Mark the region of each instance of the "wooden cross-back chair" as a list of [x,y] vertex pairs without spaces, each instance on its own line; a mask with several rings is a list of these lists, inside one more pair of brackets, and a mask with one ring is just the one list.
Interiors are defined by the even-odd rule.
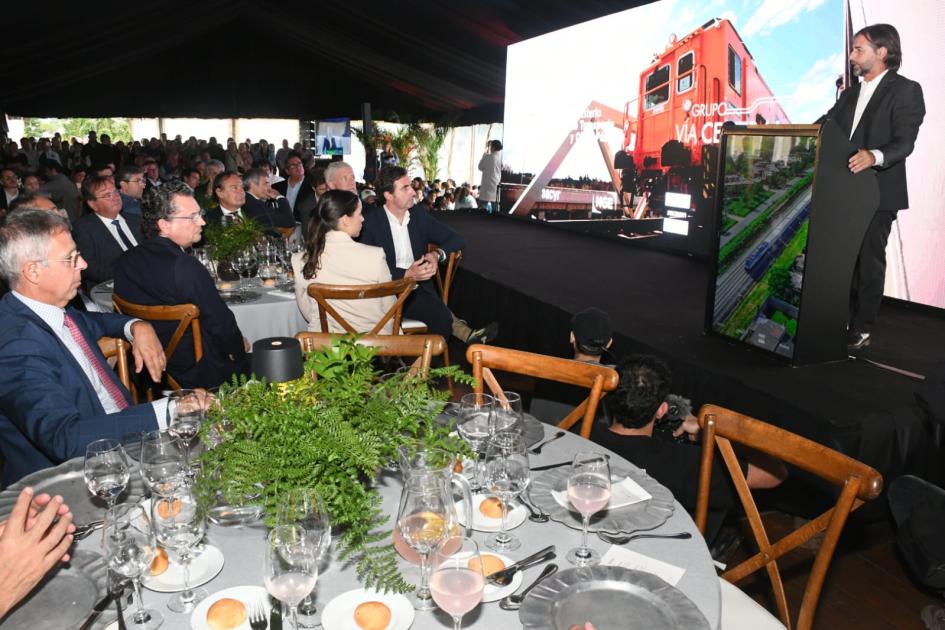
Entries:
[[[458,250],[449,254],[445,262],[445,269],[438,264],[437,271],[435,275],[436,283],[444,304],[448,305],[450,290],[457,270],[462,257],[462,250]],[[428,252],[436,252],[441,248],[436,244],[431,242],[428,246]]]
[[[356,344],[364,346],[369,346],[375,348],[378,356],[401,357],[412,357],[416,359],[410,367],[410,375],[419,374],[425,378],[428,374],[433,356],[441,356],[447,344],[440,335],[365,335],[358,338]],[[338,334],[307,332],[301,332],[294,335],[300,342],[303,352],[307,352],[331,346],[338,338]]]
[[119,380],[130,393],[134,404],[137,404],[138,400],[137,393],[131,381],[128,355],[129,343],[123,339],[114,337],[101,337],[98,341],[99,348],[107,360],[114,358],[116,361],[115,367]]
[[[811,628],[825,576],[844,526],[850,513],[866,502],[878,497],[883,487],[883,477],[874,469],[823,445],[769,424],[715,405],[705,405],[700,409],[699,422],[703,430],[702,456],[695,521],[697,526],[704,534],[707,520],[713,456],[717,448],[732,479],[759,550],[756,554],[721,574],[722,580],[734,583],[765,567],[771,583],[780,621],[788,629],[792,626],[783,584],[777,563],[780,557],[824,532],[804,593],[795,627],[799,630],[807,630]],[[744,445],[795,466],[841,488],[835,505],[819,516],[772,544],[769,539],[746,479],[732,446],[732,442]],[[775,622],[768,612],[755,605],[741,590],[723,583],[722,612],[724,630],[726,617],[740,620],[741,627],[764,627],[773,625],[761,619],[756,623],[746,622],[744,611],[758,610]]]
[[[323,333],[329,333],[328,316],[330,316],[350,334],[365,333],[372,335],[381,334],[388,321],[393,321],[393,335],[400,335],[401,329],[402,313],[404,302],[417,285],[413,279],[405,278],[382,283],[359,285],[336,285],[313,283],[308,286],[307,292],[318,304],[320,328]],[[370,331],[356,331],[327,300],[353,300],[397,296],[396,301]]]
[[488,345],[474,344],[467,349],[467,359],[472,366],[473,376],[476,380],[475,393],[483,393],[486,384],[494,395],[501,398],[502,389],[492,372],[493,369],[584,387],[589,390],[588,397],[557,424],[560,428],[569,429],[580,420],[581,424],[580,435],[589,439],[599,402],[603,395],[616,389],[619,383],[618,373],[613,369],[605,366]]
[[[192,332],[195,361],[201,361],[203,353],[201,328],[199,320],[200,310],[195,304],[148,306],[132,303],[122,298],[117,294],[113,294],[112,298],[116,312],[148,321],[177,321],[177,326],[164,349],[168,363],[189,326]],[[165,371],[165,376],[168,384],[175,390],[181,389],[180,385],[169,372]]]

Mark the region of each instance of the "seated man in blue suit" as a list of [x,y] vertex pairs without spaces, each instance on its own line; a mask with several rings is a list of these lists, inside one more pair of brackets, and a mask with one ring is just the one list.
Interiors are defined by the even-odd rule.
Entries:
[[0,300],[0,432],[0,450],[5,460],[1,486],[11,483],[32,472],[84,454],[87,444],[102,437],[120,439],[127,434],[164,428],[166,400],[131,406],[129,395],[108,366],[96,343],[101,336],[123,337],[132,341],[136,372],[146,368],[153,379],[159,382],[164,366],[164,352],[153,328],[146,322],[114,314],[80,312],[66,306],[76,294],[86,262],[74,244],[65,219],[51,212],[24,209],[10,214],[0,230],[0,275],[12,291]]
[[[487,343],[496,337],[498,327],[494,322],[485,327],[474,330],[464,321],[455,317],[443,302],[431,278],[435,275],[438,263],[446,259],[447,255],[464,247],[464,238],[450,228],[430,216],[416,200],[407,171],[397,165],[382,168],[375,182],[378,193],[383,199],[383,206],[368,206],[363,208],[363,222],[360,243],[383,247],[392,279],[411,278],[417,281],[417,288],[404,304],[403,317],[425,322],[430,333],[440,335],[447,341],[452,333],[465,343]],[[438,254],[427,251],[430,243],[439,245]]]

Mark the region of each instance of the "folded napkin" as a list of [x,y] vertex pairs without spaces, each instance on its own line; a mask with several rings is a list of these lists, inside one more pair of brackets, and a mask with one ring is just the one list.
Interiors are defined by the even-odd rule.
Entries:
[[675,587],[686,571],[679,567],[621,547],[614,545],[604,555],[601,560],[602,565],[618,566],[629,569],[642,571],[656,575],[671,585]]
[[277,289],[274,289],[268,292],[268,294],[274,297],[285,299],[295,299],[295,295],[294,291],[288,291],[288,292]]
[[[631,478],[627,477],[619,483],[613,483],[611,489],[611,496],[608,504],[607,509],[615,509],[627,506],[651,499],[651,495]],[[560,491],[552,491],[552,495],[561,506],[573,511],[573,507],[568,498],[567,489]]]

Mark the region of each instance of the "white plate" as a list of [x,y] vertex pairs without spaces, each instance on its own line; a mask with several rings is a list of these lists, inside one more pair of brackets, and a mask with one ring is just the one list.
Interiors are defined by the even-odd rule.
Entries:
[[[489,494],[477,494],[472,496],[472,508],[473,514],[472,529],[483,532],[499,532],[501,528],[501,518],[491,518],[484,515],[479,509],[480,504],[486,499],[491,498]],[[506,519],[506,530],[509,531],[518,527],[524,523],[528,515],[527,508],[517,503],[508,511]],[[463,501],[458,501],[455,506],[460,522],[466,523]]]
[[321,619],[324,630],[360,630],[354,621],[354,611],[360,604],[370,601],[377,601],[386,605],[391,611],[391,620],[385,630],[408,630],[413,623],[415,614],[414,608],[408,599],[402,595],[396,594],[383,594],[372,590],[360,589],[355,589],[342,594],[331,600],[323,609]]
[[[517,571],[514,575],[510,583],[504,587],[497,586],[490,583],[486,579],[482,602],[492,602],[497,601],[517,591],[523,581],[523,571]],[[515,562],[513,560],[504,555],[490,551],[480,552],[480,555],[491,555],[500,559],[507,567]]]
[[270,609],[269,597],[267,591],[262,586],[240,586],[228,588],[212,594],[198,604],[191,616],[191,630],[211,630],[206,621],[207,611],[217,601],[224,598],[232,598],[240,601],[247,607],[247,619],[234,630],[252,630],[249,621],[249,615],[253,607],[262,604],[264,608],[264,615],[268,621]]
[[[224,557],[221,550],[211,545],[205,545],[202,552],[191,560],[190,571],[190,587],[196,587],[205,584],[218,575],[224,566]],[[166,571],[156,576],[148,576],[142,579],[142,585],[152,591],[167,593],[175,592],[184,590],[183,573],[183,568],[172,559],[173,555],[169,552],[169,565]]]

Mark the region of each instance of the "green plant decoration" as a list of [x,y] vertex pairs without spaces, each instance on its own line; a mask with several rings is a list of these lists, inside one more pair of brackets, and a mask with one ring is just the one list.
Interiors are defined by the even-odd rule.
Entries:
[[[357,345],[353,336],[339,337],[332,347],[308,354],[305,364],[306,374],[317,374],[317,379],[306,377],[287,383],[273,384],[245,380],[221,387],[222,410],[212,410],[202,430],[202,439],[215,446],[201,455],[202,471],[197,481],[198,494],[206,501],[225,489],[237,493],[250,492],[256,483],[263,487],[265,521],[272,526],[280,498],[291,488],[316,487],[328,507],[342,562],[355,562],[358,575],[367,587],[405,593],[413,589],[400,574],[388,524],[391,515],[383,512],[381,496],[373,485],[381,473],[397,460],[397,447],[416,438],[454,453],[468,453],[467,448],[434,420],[444,405],[448,393],[431,388],[430,380],[448,376],[467,384],[473,380],[456,367],[430,369],[429,378],[396,374],[379,383],[373,364],[374,348]],[[227,429],[219,432],[225,416]]]
[[211,259],[216,262],[229,261],[242,251],[254,245],[263,234],[257,223],[252,219],[243,219],[243,220],[226,224],[207,224],[203,230],[203,235],[208,248],[208,253]]

